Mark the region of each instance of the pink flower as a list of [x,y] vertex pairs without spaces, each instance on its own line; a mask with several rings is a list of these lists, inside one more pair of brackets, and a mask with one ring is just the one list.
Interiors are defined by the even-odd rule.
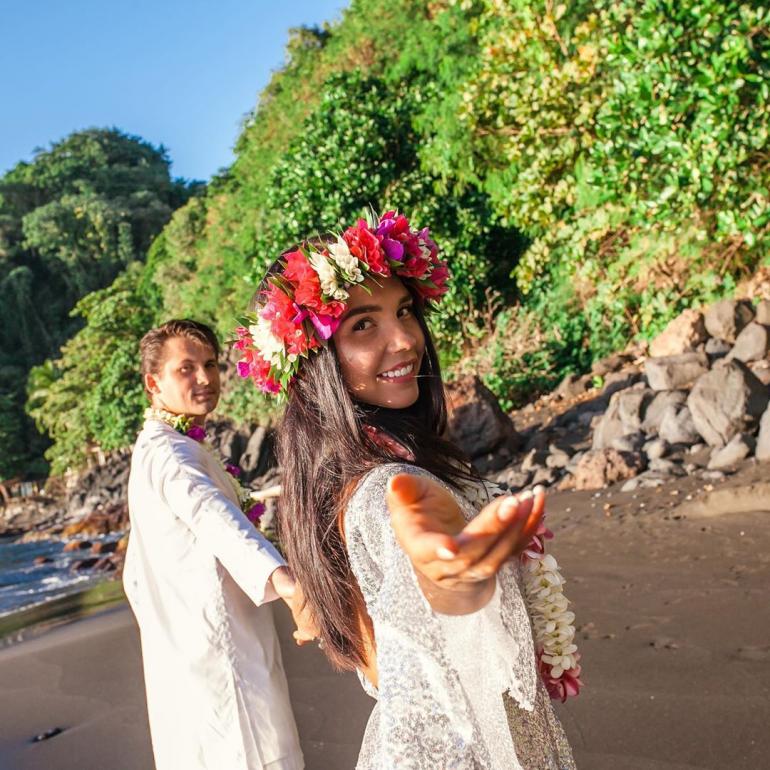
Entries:
[[253,524],[257,524],[264,513],[265,513],[266,508],[263,502],[257,502],[246,512],[246,516]]
[[206,432],[201,426],[193,425],[187,430],[186,435],[192,439],[199,442],[203,441],[206,437]]
[[235,478],[241,477],[242,472],[241,468],[235,464],[226,463],[225,468],[226,472]]
[[[568,697],[577,696],[583,684],[580,679],[581,667],[578,665],[571,669],[563,672],[560,677],[556,678],[552,677],[550,664],[546,663],[542,660],[542,651],[538,656],[538,665],[540,673],[550,697],[565,702]],[[574,657],[579,660],[579,654]]]

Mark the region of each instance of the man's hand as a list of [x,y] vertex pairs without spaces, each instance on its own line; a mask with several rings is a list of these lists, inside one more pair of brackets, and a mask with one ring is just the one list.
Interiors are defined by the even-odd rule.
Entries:
[[320,632],[304,596],[301,586],[297,583],[288,567],[279,567],[270,575],[270,580],[276,592],[286,603],[291,611],[293,619],[297,628],[293,633],[293,637],[298,645],[303,645],[313,641],[318,637]]
[[[399,474],[390,481],[386,497],[396,538],[415,568],[426,596],[437,611],[453,613],[453,603],[461,602],[460,613],[474,610],[488,601],[491,591],[479,584],[495,575],[503,563],[526,548],[536,530],[544,510],[544,492],[541,488],[515,496],[499,497],[486,506],[467,524],[455,497],[434,480],[408,474]],[[464,592],[468,601],[460,601]],[[458,595],[453,599],[450,592]]]

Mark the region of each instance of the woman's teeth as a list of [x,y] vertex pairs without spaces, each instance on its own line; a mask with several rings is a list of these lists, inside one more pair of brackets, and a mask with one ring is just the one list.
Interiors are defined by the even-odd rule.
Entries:
[[396,378],[404,376],[412,372],[414,367],[413,363],[402,368],[385,372],[380,375],[381,377],[390,378]]

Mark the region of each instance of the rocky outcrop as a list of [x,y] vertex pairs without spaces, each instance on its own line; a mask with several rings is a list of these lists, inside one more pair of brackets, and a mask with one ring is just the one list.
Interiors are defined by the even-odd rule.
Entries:
[[485,474],[499,470],[510,462],[514,453],[522,444],[521,438],[516,431],[510,417],[504,413],[492,392],[475,376],[469,376],[447,386],[447,396],[449,408],[448,433],[453,441],[463,450],[480,473]]

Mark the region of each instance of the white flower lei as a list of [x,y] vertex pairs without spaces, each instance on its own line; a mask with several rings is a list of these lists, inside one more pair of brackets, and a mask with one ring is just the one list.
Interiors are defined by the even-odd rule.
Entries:
[[[255,507],[262,504],[254,500],[252,492],[241,484],[234,471],[238,467],[225,462],[224,458],[212,447],[206,438],[204,428],[198,428],[203,435],[200,439],[191,434],[189,437],[201,444],[217,461],[232,485],[242,510],[253,523],[258,524],[258,516],[254,515]],[[183,435],[189,435],[192,428],[196,427],[190,417],[169,412],[166,410],[149,407],[144,412],[144,420],[156,420],[166,423]]]

